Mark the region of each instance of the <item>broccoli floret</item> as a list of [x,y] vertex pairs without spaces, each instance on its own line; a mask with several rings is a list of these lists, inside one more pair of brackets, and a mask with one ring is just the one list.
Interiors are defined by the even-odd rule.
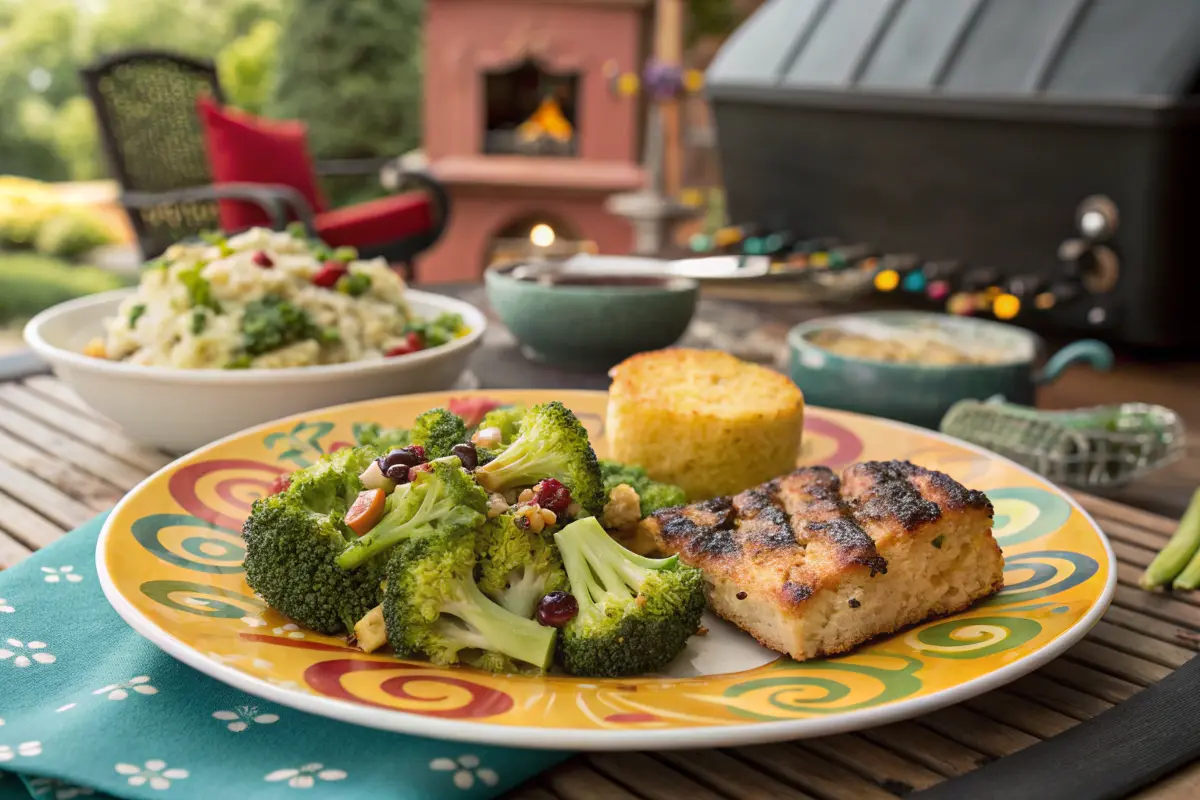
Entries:
[[559,401],[533,406],[522,419],[520,435],[491,462],[475,469],[476,480],[486,489],[493,492],[533,485],[546,478],[554,478],[562,482],[587,514],[595,515],[600,513],[605,503],[600,468],[584,427],[570,410]]
[[346,632],[381,599],[380,583],[387,560],[372,560],[352,573],[337,566],[336,559],[355,536],[342,522],[343,515],[362,488],[358,475],[377,454],[370,448],[347,448],[325,457],[313,466],[292,474],[288,490],[256,501],[241,531],[246,544],[244,567],[248,584],[273,608],[306,628],[331,636]]
[[266,295],[247,304],[241,325],[243,351],[253,356],[261,355],[306,339],[315,339],[322,342],[336,339],[336,330],[325,331],[315,324],[306,311],[277,295]]
[[411,443],[424,447],[428,458],[435,459],[448,456],[454,445],[464,442],[467,438],[466,425],[462,418],[445,408],[435,408],[417,417],[409,433]]
[[465,661],[493,671],[513,671],[510,662],[520,662],[544,671],[553,659],[556,630],[512,613],[486,597],[474,582],[474,536],[467,531],[407,540],[394,550],[388,563],[383,608],[389,642],[401,657],[424,655],[436,664],[445,665]]
[[603,480],[605,497],[608,497],[616,486],[623,484],[630,486],[639,495],[641,516],[645,517],[656,511],[685,504],[687,500],[686,494],[682,488],[675,485],[653,481],[642,467],[634,465],[625,465],[608,459],[599,462]]
[[512,515],[504,514],[489,521],[476,536],[476,553],[479,564],[479,588],[488,596],[509,611],[525,618],[532,618],[538,601],[549,592],[566,588],[566,575],[560,558],[549,533],[545,531],[538,533],[517,526]]
[[337,564],[344,569],[352,569],[389,550],[403,540],[432,534],[474,530],[485,522],[487,495],[472,479],[455,456],[430,463],[431,470],[417,473],[415,480],[396,489],[389,498],[385,515],[370,531],[350,544],[337,558]]
[[501,431],[501,441],[498,450],[508,446],[520,433],[521,420],[527,412],[525,406],[505,406],[491,410],[484,416],[479,425],[479,429],[496,428]]
[[411,443],[408,430],[401,428],[389,428],[376,423],[354,423],[353,430],[356,441],[361,445],[371,445],[383,451],[407,447]]
[[705,604],[702,571],[679,564],[677,557],[651,559],[635,554],[612,540],[594,517],[573,522],[554,535],[568,575],[571,591],[578,603],[579,613],[561,631],[561,660],[567,672],[580,676],[615,677],[649,673],[662,669],[683,650],[689,637],[697,631]]

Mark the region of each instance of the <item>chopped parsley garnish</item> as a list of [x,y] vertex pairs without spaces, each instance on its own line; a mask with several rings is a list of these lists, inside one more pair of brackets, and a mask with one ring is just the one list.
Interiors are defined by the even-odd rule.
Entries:
[[208,322],[208,313],[202,308],[194,308],[192,312],[191,323],[190,327],[192,335],[200,335],[205,329]]
[[134,329],[137,322],[147,309],[146,305],[139,303],[132,307],[129,314],[128,325],[130,329]]
[[345,275],[338,279],[336,286],[337,290],[342,293],[354,297],[361,296],[370,290],[372,283],[371,279],[368,275],[360,273],[351,273]]
[[217,313],[221,313],[221,306],[212,293],[211,283],[200,274],[205,264],[200,263],[187,270],[182,271],[177,275],[186,288],[192,308],[201,307],[208,308]]

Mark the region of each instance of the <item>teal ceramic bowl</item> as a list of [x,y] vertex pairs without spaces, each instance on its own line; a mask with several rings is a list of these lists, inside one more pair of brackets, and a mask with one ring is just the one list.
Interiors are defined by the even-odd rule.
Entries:
[[607,368],[636,353],[668,347],[682,338],[695,312],[699,285],[691,279],[647,276],[553,273],[521,277],[521,271],[502,267],[485,272],[486,290],[491,306],[520,343],[526,356],[551,364],[584,368]]
[[[863,313],[817,319],[797,326],[789,332],[789,374],[805,395],[806,403],[878,416],[935,429],[951,405],[963,399],[987,399],[998,395],[1015,404],[1035,405],[1035,387],[1055,381],[1066,368],[1080,362],[1104,371],[1112,367],[1113,353],[1104,343],[1094,340],[1078,340],[1055,353],[1040,370],[1035,365],[1043,345],[1039,337],[1019,327],[986,320],[933,313],[900,311]],[[987,363],[939,364],[874,360],[869,357],[843,355],[816,345],[810,338],[827,329],[877,338],[892,336],[910,340],[930,335],[965,352],[986,355]]]

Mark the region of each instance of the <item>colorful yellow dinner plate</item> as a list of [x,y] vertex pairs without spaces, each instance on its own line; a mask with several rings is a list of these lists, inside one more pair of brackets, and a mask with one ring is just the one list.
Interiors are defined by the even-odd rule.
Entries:
[[[113,512],[98,543],[97,564],[107,598],[129,624],[168,653],[214,678],[281,704],[358,724],[420,735],[502,745],[557,749],[653,749],[738,745],[837,733],[918,715],[996,688],[1052,660],[1081,638],[1107,608],[1116,583],[1111,548],[1092,520],[1069,497],[1042,479],[1005,459],[928,431],[882,420],[815,408],[807,410],[801,463],[838,466],[865,459],[908,459],[986,491],[995,508],[995,534],[1006,556],[1006,589],[967,612],[927,623],[869,644],[846,656],[798,663],[759,647],[750,637],[714,617],[665,674],[616,680],[495,675],[463,667],[447,668],[358,651],[342,641],[300,629],[259,600],[244,581],[240,527],[252,501],[264,493],[276,477],[354,441],[356,422],[408,425],[419,412],[449,402],[450,394],[399,397],[338,407],[251,429],[188,455],[141,483]],[[605,393],[518,391],[484,393],[504,401],[528,404],[559,398],[585,421],[600,456],[604,454]]]

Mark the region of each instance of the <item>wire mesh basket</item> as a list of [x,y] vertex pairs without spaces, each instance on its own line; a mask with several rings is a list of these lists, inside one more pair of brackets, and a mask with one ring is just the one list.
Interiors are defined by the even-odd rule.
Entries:
[[965,400],[953,405],[940,422],[941,432],[981,446],[1011,459],[1059,484],[1086,490],[1116,488],[1169,464],[1182,456],[1187,433],[1177,413],[1161,406],[1137,403],[1093,407],[1063,411],[1048,411],[1006,403],[999,397],[987,401]]

